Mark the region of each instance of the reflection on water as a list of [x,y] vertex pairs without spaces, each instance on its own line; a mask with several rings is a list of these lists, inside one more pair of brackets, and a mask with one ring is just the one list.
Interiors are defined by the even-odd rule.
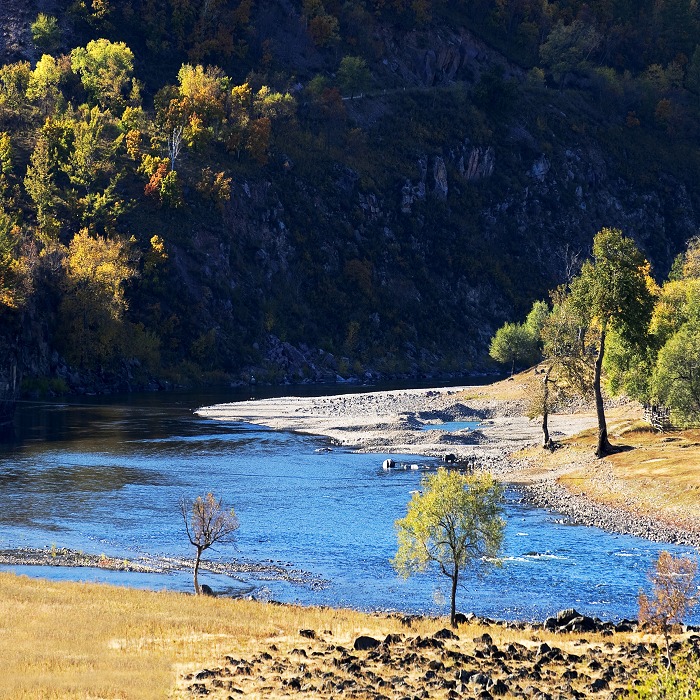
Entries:
[[[304,571],[331,582],[324,590],[283,580],[265,580],[251,573],[239,581],[206,573],[202,580],[228,595],[253,590],[256,596],[295,602],[421,612],[445,612],[445,605],[436,601],[435,589],[447,590],[443,579],[434,573],[404,581],[396,577],[388,561],[395,552],[394,520],[404,515],[410,492],[420,486],[420,471],[381,469],[385,455],[351,454],[336,448],[329,452],[315,452],[327,444],[324,440],[252,426],[203,420],[191,413],[199,406],[232,399],[232,395],[200,396],[169,394],[75,403],[26,405],[20,408],[17,441],[0,449],[0,548],[58,546],[121,558],[141,555],[191,556],[178,509],[179,498],[213,491],[235,506],[241,525],[234,546],[220,546],[209,558],[263,562]],[[562,525],[551,514],[520,504],[517,492],[508,494],[508,520],[503,567],[482,581],[467,579],[459,600],[460,608],[491,616],[539,618],[570,605],[605,618],[635,616],[637,591],[646,584],[645,574],[661,546],[631,537],[609,535],[595,529]],[[37,567],[21,571],[35,575],[109,581],[126,585],[189,590],[192,582],[188,573],[152,576],[89,570],[71,570]]]
[[445,422],[432,424],[427,424],[422,427],[423,430],[440,430],[448,432],[455,432],[461,430],[474,430],[480,425],[480,421],[449,421]]

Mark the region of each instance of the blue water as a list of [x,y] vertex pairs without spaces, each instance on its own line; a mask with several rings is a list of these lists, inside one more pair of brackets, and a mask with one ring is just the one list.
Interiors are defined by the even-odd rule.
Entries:
[[453,432],[466,429],[470,430],[474,430],[480,425],[480,421],[448,421],[443,423],[431,424],[427,424],[422,427],[422,430],[440,430],[449,432]]
[[[382,470],[383,454],[354,454],[335,448],[330,452],[315,452],[328,444],[321,439],[245,425],[199,419],[191,411],[212,399],[169,395],[129,403],[29,406],[23,409],[21,439],[0,451],[0,548],[57,546],[123,558],[141,555],[191,556],[178,507],[180,496],[192,497],[212,490],[235,508],[241,524],[234,545],[223,545],[207,553],[212,558],[278,563],[308,573],[315,586],[240,574],[234,579],[205,572],[200,580],[227,594],[251,593],[257,597],[300,603],[413,612],[446,613],[447,581],[434,571],[405,581],[397,577],[388,563],[396,548],[393,522],[404,515],[411,491],[418,488],[425,471]],[[517,492],[508,492],[507,527],[502,567],[480,581],[468,575],[458,595],[458,608],[494,617],[540,619],[559,609],[571,606],[608,620],[636,616],[638,590],[646,585],[646,572],[661,549],[687,554],[688,549],[651,543],[638,538],[607,534],[597,529],[561,524],[557,515],[521,504]],[[14,571],[57,579],[93,580],[158,589],[191,590],[191,577],[186,571],[162,576],[52,567],[8,567]]]

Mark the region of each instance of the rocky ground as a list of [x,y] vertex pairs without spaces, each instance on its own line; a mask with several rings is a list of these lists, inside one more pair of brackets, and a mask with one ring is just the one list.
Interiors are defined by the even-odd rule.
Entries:
[[[0,565],[13,566],[31,565],[36,566],[88,567],[116,571],[163,574],[185,571],[189,573],[193,570],[194,559],[146,555],[134,560],[89,554],[66,548],[40,548],[22,547],[21,548],[0,550]],[[269,561],[257,562],[237,561],[224,562],[208,561],[200,561],[200,570],[224,575],[236,579],[253,575],[259,580],[272,581],[285,581],[318,590],[328,585],[327,581],[307,571],[293,568],[291,564]]]
[[[370,698],[374,700],[440,698],[535,698],[545,700],[591,697],[610,698],[625,697],[639,675],[655,669],[659,653],[658,643],[636,634],[636,622],[623,621],[616,626],[580,615],[574,610],[565,610],[541,625],[502,623],[462,616],[457,631],[443,628],[426,637],[411,630],[412,618],[403,618],[405,633],[387,634],[384,638],[362,635],[349,642],[335,639],[329,630],[300,629],[298,637],[277,640],[249,655],[224,656],[218,664],[184,673],[179,682],[178,697],[208,696],[214,698],[246,697],[251,698],[286,697],[310,698],[331,697]],[[700,637],[692,629],[672,644],[677,658],[700,656]],[[483,631],[474,637],[474,622]],[[560,635],[553,642],[551,632]]]

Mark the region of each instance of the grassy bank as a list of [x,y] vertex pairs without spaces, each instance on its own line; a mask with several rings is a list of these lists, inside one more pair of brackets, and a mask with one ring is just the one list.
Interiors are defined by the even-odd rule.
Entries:
[[[408,623],[396,616],[368,615],[346,610],[293,607],[239,600],[200,598],[178,593],[140,591],[93,584],[57,583],[0,573],[0,698],[186,698],[204,695],[214,698],[329,697],[385,698],[414,697],[426,698],[477,697],[487,688],[504,697],[538,696],[542,692],[558,697],[581,697],[604,690],[600,697],[623,695],[639,672],[655,665],[657,639],[635,633],[556,634],[526,627],[464,623],[453,637],[444,632],[445,620],[413,619]],[[356,650],[355,641],[362,634],[384,642],[372,650]]]
[[[642,421],[643,409],[638,403],[622,401],[606,410],[610,440],[620,451],[601,460],[594,457],[597,435],[596,428],[591,428],[567,438],[557,438],[559,448],[550,452],[535,446],[519,451],[513,457],[528,460],[529,468],[517,473],[515,479],[526,483],[552,477],[573,493],[583,495],[597,502],[648,516],[680,528],[700,532],[700,430],[675,430],[661,434]],[[528,387],[542,379],[529,370],[506,380],[482,387],[471,387],[461,400],[482,399],[515,404],[522,412],[528,399]],[[550,426],[556,427],[558,421],[575,417],[576,413],[565,416],[554,414],[550,419]],[[581,405],[579,415],[587,415],[595,423],[594,408]]]

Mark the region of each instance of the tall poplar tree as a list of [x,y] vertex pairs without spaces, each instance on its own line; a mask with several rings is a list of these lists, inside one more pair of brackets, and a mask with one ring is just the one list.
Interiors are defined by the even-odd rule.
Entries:
[[598,436],[596,456],[603,457],[612,452],[613,448],[609,441],[601,385],[602,368],[608,333],[613,330],[630,345],[642,346],[647,340],[647,332],[654,304],[654,284],[649,274],[649,265],[637,248],[633,240],[624,236],[619,229],[604,228],[595,236],[593,244],[593,259],[585,263],[578,277],[573,280],[570,289],[570,302],[586,322],[589,330],[592,348],[595,353],[593,384],[598,425]]

